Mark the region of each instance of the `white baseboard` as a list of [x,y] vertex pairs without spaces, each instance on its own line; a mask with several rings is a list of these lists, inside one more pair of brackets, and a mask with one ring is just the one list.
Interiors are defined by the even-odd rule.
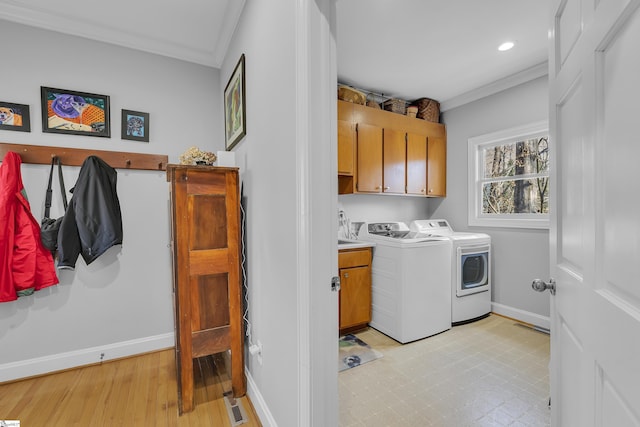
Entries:
[[101,362],[153,351],[174,347],[175,343],[174,333],[168,333],[159,335],[101,346],[83,349],[4,364],[0,364],[0,383],[49,373],[53,372]]
[[550,317],[545,316],[519,309],[494,302],[492,302],[492,311],[495,313],[521,321],[530,324],[549,330],[550,328]]
[[263,427],[277,427],[277,424],[256,384],[251,375],[250,371],[245,367],[245,371],[247,383],[247,393]]

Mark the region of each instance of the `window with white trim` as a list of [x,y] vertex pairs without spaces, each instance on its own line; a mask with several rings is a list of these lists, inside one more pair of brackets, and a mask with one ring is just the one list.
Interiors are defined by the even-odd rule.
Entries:
[[548,123],[545,121],[471,138],[468,141],[469,184],[468,189],[469,211],[469,226],[483,226],[531,228],[549,228],[549,146]]

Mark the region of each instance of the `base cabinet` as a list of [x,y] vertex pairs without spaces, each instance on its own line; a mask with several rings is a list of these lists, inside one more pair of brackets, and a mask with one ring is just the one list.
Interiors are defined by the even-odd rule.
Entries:
[[173,282],[176,335],[176,358],[178,381],[178,402],[180,414],[194,409],[194,359],[213,354],[231,350],[231,376],[234,396],[240,397],[246,394],[246,383],[244,373],[244,336],[242,332],[241,285],[240,274],[240,206],[238,168],[230,168],[199,166],[167,165],[167,178],[170,183],[171,199],[171,227],[174,278]]
[[359,248],[357,249],[348,249],[340,250],[338,255],[339,261],[339,269],[341,284],[339,300],[339,326],[341,335],[364,327],[371,321],[371,248]]

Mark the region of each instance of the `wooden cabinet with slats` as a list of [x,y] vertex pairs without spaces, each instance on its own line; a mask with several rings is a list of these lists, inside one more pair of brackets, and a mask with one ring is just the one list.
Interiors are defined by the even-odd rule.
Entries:
[[242,331],[241,279],[240,274],[240,201],[238,169],[222,167],[167,165],[167,178],[170,183],[173,266],[174,276],[173,284],[174,298],[179,413],[188,412],[194,409],[194,359],[231,350],[231,376],[234,396],[239,397],[246,393],[246,382],[244,374],[244,337]]

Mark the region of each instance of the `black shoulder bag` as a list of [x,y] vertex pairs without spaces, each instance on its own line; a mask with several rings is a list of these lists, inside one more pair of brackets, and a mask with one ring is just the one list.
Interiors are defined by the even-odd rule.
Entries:
[[45,248],[46,248],[53,252],[57,250],[58,232],[64,215],[56,219],[50,218],[50,209],[52,202],[52,180],[54,165],[57,161],[60,188],[65,212],[67,208],[67,201],[65,188],[63,178],[60,159],[57,156],[52,158],[51,166],[45,202],[45,210],[44,217],[41,222],[41,240]]

